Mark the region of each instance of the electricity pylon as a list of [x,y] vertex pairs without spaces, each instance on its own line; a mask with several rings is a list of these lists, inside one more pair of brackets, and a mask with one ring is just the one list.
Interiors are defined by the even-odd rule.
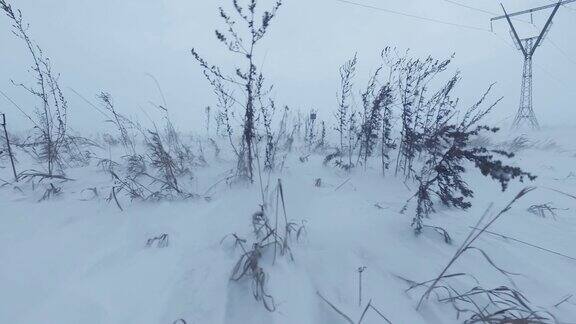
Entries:
[[[539,129],[540,127],[533,108],[533,74],[532,69],[533,57],[536,50],[542,43],[552,25],[552,21],[561,5],[576,1],[572,0],[564,1],[560,0],[557,4],[542,6],[511,14],[507,13],[503,5],[504,16],[495,17],[490,20],[493,21],[506,18],[511,30],[512,37],[516,46],[522,53],[524,58],[524,62],[521,91],[520,103],[518,111],[512,125],[513,128],[519,128],[526,123],[533,129]],[[552,8],[554,8],[544,27],[541,31],[538,36],[521,39],[518,34],[510,17],[526,14],[531,14],[536,11]]]

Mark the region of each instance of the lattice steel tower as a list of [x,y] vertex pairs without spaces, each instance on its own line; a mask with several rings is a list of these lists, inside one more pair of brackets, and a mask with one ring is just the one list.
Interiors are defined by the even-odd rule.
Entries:
[[[492,21],[505,18],[510,26],[512,36],[517,48],[523,53],[524,62],[521,91],[520,103],[518,111],[512,125],[513,128],[519,128],[526,124],[533,129],[540,129],[539,124],[534,112],[533,103],[533,71],[532,66],[534,54],[536,50],[542,43],[552,25],[552,21],[558,10],[564,1],[559,1],[557,4],[544,6],[523,11],[518,13],[508,14],[503,5],[504,16],[492,18]],[[554,7],[553,11],[539,35],[535,37],[520,39],[510,17],[526,14],[531,14],[536,11],[545,9]],[[565,1],[565,3],[574,1]]]
[[518,128],[522,126],[522,124],[527,124],[534,129],[539,129],[539,125],[533,109],[533,74],[532,63],[533,55],[529,53],[535,48],[535,38],[522,39],[523,46],[528,53],[524,58],[524,63],[522,81],[520,103],[519,109],[513,122],[513,128]]

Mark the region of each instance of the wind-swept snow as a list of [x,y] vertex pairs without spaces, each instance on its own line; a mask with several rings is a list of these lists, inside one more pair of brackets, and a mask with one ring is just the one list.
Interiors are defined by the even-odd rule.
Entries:
[[[444,267],[487,207],[494,201],[494,210],[502,208],[527,184],[539,187],[517,204],[489,230],[576,258],[576,200],[548,189],[552,188],[576,195],[576,147],[557,132],[539,134],[542,139],[554,137],[556,148],[543,141],[518,153],[515,163],[540,177],[532,184],[513,183],[503,194],[497,185],[478,175],[471,175],[468,180],[475,189],[474,207],[468,212],[440,208],[427,224],[441,226],[450,233],[454,242],[449,246],[437,232],[428,229],[418,238],[409,227],[411,216],[398,213],[413,190],[392,176],[381,178],[379,169],[356,170],[351,174],[322,166],[321,156],[302,163],[294,154],[281,174],[271,174],[269,182],[273,184],[282,178],[288,218],[306,228],[300,240],[292,240],[293,263],[287,256],[279,257],[273,266],[271,253],[265,253],[262,266],[267,274],[267,291],[275,300],[277,311],[269,312],[253,298],[249,280],[229,281],[231,272],[241,253],[226,236],[234,232],[249,243],[253,240],[251,218],[261,202],[259,185],[226,185],[224,181],[209,191],[210,200],[200,199],[181,202],[141,203],[124,201],[124,211],[105,201],[109,188],[107,176],[98,172],[96,167],[72,170],[68,175],[77,180],[64,184],[64,195],[58,199],[38,203],[34,192],[5,186],[0,191],[0,323],[140,323],[172,323],[180,318],[189,323],[299,323],[347,323],[318,296],[318,292],[356,322],[369,300],[391,323],[462,323],[452,306],[437,301],[433,294],[418,312],[415,306],[424,291],[418,288],[406,293],[409,285],[399,277],[419,282],[433,279]],[[455,283],[472,289],[475,285],[492,288],[503,285],[515,287],[525,295],[535,310],[546,309],[565,322],[576,321],[576,297],[555,306],[567,296],[576,294],[576,261],[493,235],[484,234],[476,244],[501,268],[519,274],[510,276],[514,283],[497,271],[476,251],[467,252],[453,267],[451,273],[466,272],[477,279],[457,278]],[[228,162],[212,162],[210,167],[196,170],[195,191],[201,194],[224,177]],[[526,211],[531,205],[549,203],[557,208],[555,217],[542,218]],[[165,233],[169,238],[168,247],[146,246],[147,240]],[[362,304],[358,306],[358,268],[364,266]],[[385,323],[376,312],[369,312],[362,323]],[[100,196],[94,200],[84,189],[97,186]],[[316,178],[322,178],[322,187],[314,186]]]

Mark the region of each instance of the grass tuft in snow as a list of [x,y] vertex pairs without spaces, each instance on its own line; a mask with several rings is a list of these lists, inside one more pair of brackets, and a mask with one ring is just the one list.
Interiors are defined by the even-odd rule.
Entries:
[[318,291],[317,294],[321,300],[325,303],[334,311],[350,324],[361,324],[365,320],[367,315],[369,311],[372,311],[378,315],[385,323],[392,324],[392,322],[379,310],[372,304],[372,300],[370,300],[364,308],[362,313],[361,313],[360,317],[357,321],[353,321],[352,318],[342,311],[331,302],[327,299]]
[[[483,225],[482,224],[489,213],[490,208],[486,211],[441,272],[435,279],[419,283],[408,281],[411,285],[410,290],[420,287],[427,287],[420,298],[416,309],[420,309],[431,294],[435,295],[439,302],[451,304],[457,312],[457,317],[466,316],[465,323],[553,323],[554,316],[545,310],[537,310],[531,305],[526,297],[516,288],[501,286],[494,288],[484,288],[473,275],[462,273],[449,274],[449,271],[459,258],[467,252],[474,251],[480,252],[489,265],[508,278],[515,287],[514,283],[509,276],[518,274],[507,271],[496,265],[487,253],[478,247],[472,246],[483,233],[489,233],[488,228],[511,209],[516,202],[536,188],[528,187],[519,192],[511,202]],[[471,277],[475,282],[475,286],[469,289],[461,288],[461,283],[456,280],[462,277]]]
[[158,248],[165,248],[169,246],[169,235],[165,233],[158,236],[148,239],[146,243],[146,247],[151,247],[155,246]]
[[[268,276],[262,265],[264,256],[271,253],[273,258],[272,265],[275,264],[278,256],[288,256],[290,262],[294,260],[290,245],[290,241],[294,238],[297,242],[305,232],[305,226],[288,220],[286,209],[286,204],[282,182],[279,178],[275,189],[276,193],[274,220],[274,224],[269,217],[269,209],[270,204],[265,201],[264,187],[261,187],[263,203],[260,206],[260,210],[256,212],[252,215],[252,225],[255,242],[247,249],[247,240],[239,237],[237,234],[230,234],[223,238],[222,243],[228,238],[233,238],[234,242],[233,244],[234,248],[240,247],[243,252],[233,269],[230,279],[237,282],[244,280],[248,280],[251,284],[253,297],[258,301],[262,303],[266,310],[272,312],[276,310],[276,306],[273,296],[267,292],[266,287]],[[279,217],[280,209],[282,210],[282,219]]]

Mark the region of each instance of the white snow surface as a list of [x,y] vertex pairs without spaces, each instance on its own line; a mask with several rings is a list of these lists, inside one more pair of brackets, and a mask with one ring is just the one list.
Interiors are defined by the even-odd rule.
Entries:
[[[410,227],[411,209],[405,215],[399,212],[415,188],[413,183],[407,185],[391,174],[383,178],[377,164],[348,173],[322,166],[322,157],[313,155],[305,162],[299,161],[297,152],[290,156],[283,171],[263,178],[273,186],[278,178],[282,179],[289,220],[305,224],[305,235],[290,242],[294,260],[280,255],[272,265],[272,256],[266,253],[261,264],[267,274],[267,291],[275,300],[277,311],[269,312],[253,297],[249,281],[230,281],[231,271],[242,253],[226,236],[233,232],[253,243],[251,216],[261,205],[260,184],[227,186],[223,181],[209,190],[210,200],[196,199],[178,202],[132,202],[122,199],[124,212],[105,200],[112,181],[95,166],[66,171],[74,181],[65,183],[63,197],[37,203],[42,193],[26,187],[20,191],[10,184],[0,189],[0,323],[88,324],[105,323],[171,324],[181,318],[188,323],[262,324],[267,323],[347,323],[319,297],[318,292],[354,320],[359,319],[364,308],[358,306],[358,268],[363,266],[363,307],[369,301],[391,322],[412,324],[461,323],[454,309],[431,296],[417,312],[416,307],[423,290],[406,291],[410,286],[398,276],[418,282],[429,280],[438,275],[488,206],[494,202],[494,210],[502,209],[524,186],[538,186],[489,229],[576,258],[576,200],[548,189],[552,188],[576,195],[576,146],[573,142],[573,129],[540,132],[531,138],[539,144],[519,152],[512,162],[539,176],[533,183],[512,182],[507,192],[501,192],[499,185],[471,170],[468,181],[475,191],[472,208],[468,211],[440,208],[426,223],[446,228],[454,240],[449,246],[438,233],[428,230],[416,237]],[[475,245],[484,250],[499,267],[518,274],[511,276],[518,290],[524,294],[534,308],[549,310],[562,322],[576,322],[576,297],[555,307],[565,296],[576,294],[576,261],[485,233]],[[483,287],[513,286],[511,282],[487,263],[480,253],[470,252],[457,261],[450,273],[465,272],[473,275]],[[233,161],[209,161],[210,166],[194,170],[193,188],[201,195],[223,178]],[[558,208],[556,217],[541,218],[526,211],[531,204],[551,203]],[[169,244],[166,248],[146,247],[146,240],[164,233],[169,234]],[[375,312],[369,312],[363,323],[385,323]],[[471,288],[477,283],[468,278],[458,278],[458,282]],[[11,171],[4,162],[0,177],[8,180]],[[95,199],[86,188],[97,187],[101,197]],[[317,178],[323,179],[321,188],[313,185]]]

